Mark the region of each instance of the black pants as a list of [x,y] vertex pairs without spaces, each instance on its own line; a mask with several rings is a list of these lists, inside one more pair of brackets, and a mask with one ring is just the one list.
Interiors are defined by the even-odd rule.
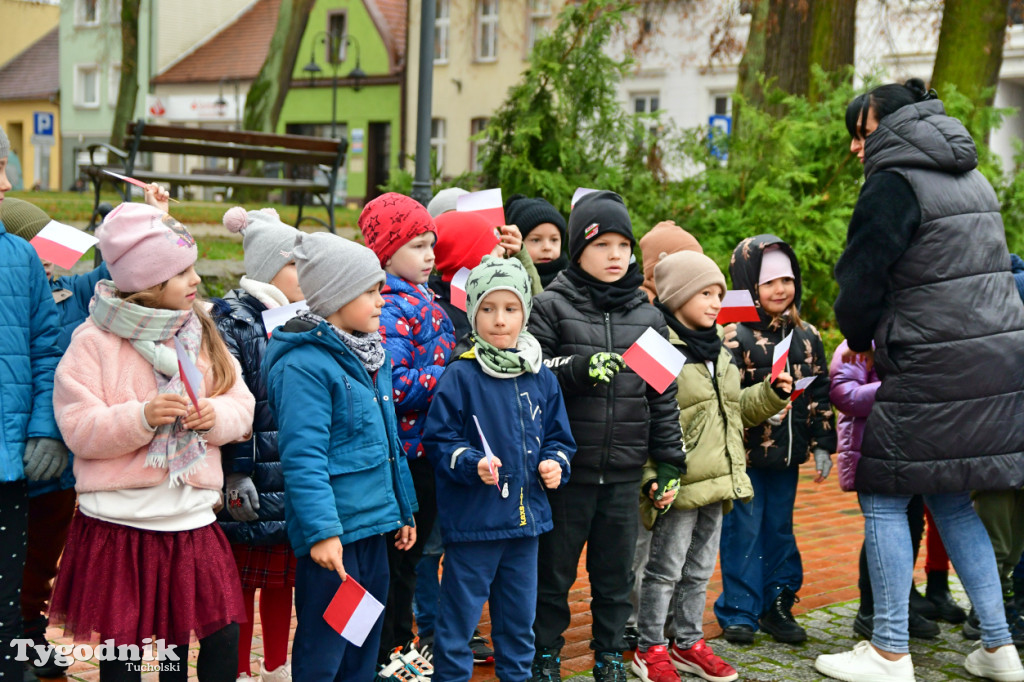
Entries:
[[587,545],[587,567],[591,591],[592,635],[591,648],[597,651],[621,651],[625,649],[624,628],[632,610],[630,599],[632,564],[638,529],[638,504],[639,482],[607,484],[577,484],[571,482],[563,488],[548,492],[554,523],[554,529],[540,537],[538,564],[538,598],[534,628],[536,650],[561,650],[565,642],[563,634],[570,624],[569,592],[577,576],[578,564],[584,545]]
[[[910,500],[907,509],[909,527],[913,546],[913,557],[916,564],[925,527],[924,502],[922,495],[913,495]],[[859,560],[859,573],[858,584],[861,596],[860,611],[865,614],[873,614],[874,599],[869,575],[865,548],[862,542]]]
[[387,536],[387,545],[390,581],[380,643],[380,661],[384,662],[395,647],[402,646],[414,638],[412,605],[416,582],[416,566],[420,559],[437,517],[436,488],[433,467],[425,457],[409,461],[409,466],[420,511],[415,513],[417,540],[414,546],[408,550],[395,549],[393,536]]
[[0,483],[0,539],[0,680],[7,682],[21,682],[24,675],[23,662],[15,659],[17,651],[10,643],[22,636],[22,621],[20,601],[26,553],[28,514],[28,498],[26,481]]
[[[239,624],[233,623],[199,640],[197,674],[200,682],[236,682],[238,663]],[[140,682],[142,673],[142,665],[160,666],[159,682],[185,682],[188,677],[188,642],[182,645],[177,646],[175,651],[180,660],[176,662],[142,661],[100,661],[100,682]]]

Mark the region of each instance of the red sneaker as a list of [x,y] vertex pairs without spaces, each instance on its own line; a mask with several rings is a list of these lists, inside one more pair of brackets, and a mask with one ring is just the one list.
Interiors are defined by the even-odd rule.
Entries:
[[711,682],[731,682],[739,677],[737,671],[714,653],[710,646],[706,644],[705,640],[701,639],[688,649],[681,649],[673,642],[670,648],[670,659],[676,669],[682,672],[691,673]]
[[664,644],[650,647],[643,653],[639,648],[635,650],[631,666],[632,671],[644,682],[680,682],[680,678],[669,655],[668,649]]

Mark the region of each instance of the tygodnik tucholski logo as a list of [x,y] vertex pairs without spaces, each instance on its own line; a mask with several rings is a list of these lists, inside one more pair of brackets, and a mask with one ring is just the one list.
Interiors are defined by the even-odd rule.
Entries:
[[68,666],[77,661],[89,661],[93,659],[100,661],[121,661],[130,663],[126,667],[133,672],[177,672],[183,664],[175,650],[177,645],[166,645],[163,639],[144,638],[141,647],[137,645],[115,645],[114,639],[108,639],[96,647],[86,644],[38,645],[31,639],[16,639],[11,641],[11,645],[17,649],[15,660],[26,662],[32,658],[35,666],[45,666],[52,658],[54,663],[60,666]]

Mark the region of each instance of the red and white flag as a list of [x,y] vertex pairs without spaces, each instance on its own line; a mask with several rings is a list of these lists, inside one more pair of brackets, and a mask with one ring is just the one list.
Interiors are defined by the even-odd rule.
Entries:
[[462,195],[457,198],[456,207],[459,212],[476,212],[486,219],[494,227],[506,225],[503,205],[501,188],[495,188]]
[[501,486],[498,479],[497,469],[494,463],[494,455],[483,433],[476,415],[473,415],[473,419],[480,437],[484,451],[486,460],[491,474],[494,479],[496,487],[501,491]]
[[793,387],[793,390],[790,397],[790,401],[793,401],[800,396],[817,377],[817,374],[809,377],[805,377],[796,381]]
[[738,322],[760,322],[760,317],[749,290],[728,290],[722,300],[722,306],[718,315],[716,322],[722,325]]
[[584,196],[591,193],[599,191],[595,189],[579,187],[575,191],[571,200],[571,208],[574,208],[577,202]]
[[147,184],[134,178],[105,169],[103,169],[103,172],[108,175],[120,180],[139,187],[145,189]]
[[793,332],[790,332],[780,343],[775,346],[772,365],[771,382],[773,382],[785,369],[788,358],[788,354],[792,340]]
[[345,639],[357,647],[361,647],[372,628],[383,612],[384,606],[353,578],[348,577],[340,586],[323,615],[326,622]]
[[41,259],[51,262],[65,269],[70,269],[82,256],[88,250],[98,242],[97,238],[88,233],[70,226],[51,220],[30,242],[36,250]]
[[272,332],[292,319],[300,312],[309,307],[305,300],[302,300],[297,302],[271,309],[263,310],[262,317],[264,325],[268,338],[272,336]]
[[456,272],[451,281],[450,297],[452,305],[466,313],[467,311],[467,297],[466,286],[471,270],[463,266]]
[[202,380],[202,375],[189,357],[185,349],[176,336],[174,338],[174,344],[178,362],[179,372],[186,391],[197,411],[199,411],[198,396]]
[[640,337],[622,356],[626,364],[659,393],[663,393],[679,374],[685,362],[685,358],[671,343],[652,328],[648,328]]

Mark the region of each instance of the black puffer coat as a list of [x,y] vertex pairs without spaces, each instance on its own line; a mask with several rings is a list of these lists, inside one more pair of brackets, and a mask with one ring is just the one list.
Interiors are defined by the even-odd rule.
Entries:
[[[889,270],[881,314],[874,335],[876,368],[882,381],[866,426],[855,486],[859,492],[890,494],[928,494],[1020,488],[1024,483],[1024,314],[1011,272],[999,201],[990,184],[977,169],[977,152],[970,134],[960,122],[945,115],[941,101],[933,100],[903,107],[882,120],[865,141],[865,173],[869,181],[880,171],[901,176],[913,191],[918,206],[903,204],[907,213],[919,209],[920,223]],[[885,233],[892,222],[855,212],[847,252],[872,242],[871,232]],[[856,260],[857,253],[844,253],[839,265]],[[853,240],[855,228],[863,234],[865,241]],[[842,308],[837,304],[837,318],[843,323]]]
[[214,300],[213,314],[218,328],[230,352],[240,363],[245,384],[256,399],[252,439],[243,442],[225,445],[221,449],[224,474],[245,473],[251,477],[259,494],[259,520],[252,522],[239,522],[234,520],[224,507],[217,517],[229,541],[236,544],[267,545],[287,544],[284,505],[284,480],[277,448],[277,427],[267,401],[267,389],[261,374],[261,365],[268,341],[261,314],[267,309],[261,302],[241,289],[228,292],[223,300]]
[[620,371],[609,385],[577,381],[572,372],[572,356],[588,357],[599,352],[623,353],[651,326],[667,338],[667,328],[662,315],[638,289],[635,298],[623,308],[606,313],[595,306],[588,291],[574,284],[561,272],[544,291],[534,298],[528,329],[541,344],[545,360],[558,377],[577,448],[570,483],[602,483],[639,482],[648,456],[677,465],[685,472],[685,455],[682,444],[675,381],[660,395],[629,368]]
[[730,275],[734,289],[749,290],[762,319],[756,323],[742,323],[737,326],[738,347],[733,352],[741,371],[741,384],[743,388],[758,384],[771,374],[775,346],[793,331],[793,336],[788,357],[787,370],[796,380],[813,375],[819,377],[793,403],[793,408],[779,426],[766,422],[745,430],[744,439],[751,468],[784,469],[804,463],[813,449],[822,448],[833,454],[837,444],[833,414],[829,400],[828,364],[820,335],[813,325],[803,321],[803,327],[795,327],[785,318],[774,324],[770,315],[760,309],[757,288],[764,248],[777,245],[789,258],[795,278],[795,300],[798,306],[802,296],[802,284],[799,265],[790,246],[774,235],[759,235],[743,240],[734,250],[730,264]]

